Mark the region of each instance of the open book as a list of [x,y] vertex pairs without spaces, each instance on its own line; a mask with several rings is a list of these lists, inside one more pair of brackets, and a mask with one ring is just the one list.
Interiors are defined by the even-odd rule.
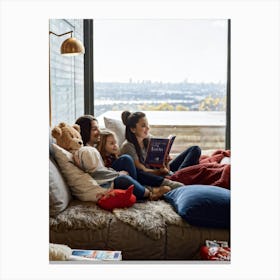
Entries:
[[122,260],[122,258],[121,251],[116,251],[96,250],[89,250],[77,249],[73,249],[70,257],[69,260],[80,261],[118,261]]
[[144,163],[152,167],[162,167],[168,156],[176,136],[171,135],[167,138],[150,138],[147,150],[147,155]]

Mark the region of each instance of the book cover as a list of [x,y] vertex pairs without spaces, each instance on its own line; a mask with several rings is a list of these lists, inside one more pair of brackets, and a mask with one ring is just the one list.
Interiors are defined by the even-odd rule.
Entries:
[[122,260],[122,258],[121,251],[117,251],[97,250],[87,250],[77,249],[73,249],[69,260],[77,260],[96,261],[118,261]]
[[144,163],[152,167],[162,167],[171,149],[171,148],[176,136],[171,135],[167,138],[150,138],[147,150],[147,155]]

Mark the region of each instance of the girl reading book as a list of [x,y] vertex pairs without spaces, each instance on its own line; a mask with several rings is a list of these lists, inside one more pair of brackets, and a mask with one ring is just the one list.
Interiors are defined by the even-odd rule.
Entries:
[[169,174],[176,171],[186,167],[198,164],[201,153],[201,149],[197,146],[192,146],[187,149],[178,155],[175,159],[171,160],[170,156],[168,156],[163,166],[159,168],[152,168],[145,164],[145,159],[147,155],[147,149],[150,137],[149,132],[150,128],[146,116],[143,112],[136,112],[132,113],[128,111],[124,111],[122,114],[122,120],[126,128],[125,135],[126,141],[122,145],[121,150],[121,154],[128,154],[132,157],[137,168],[147,172],[161,176],[165,176]]
[[[129,155],[124,154],[121,157],[125,156],[131,158],[131,164],[128,169],[123,169],[128,171],[129,175],[135,179],[139,182],[144,185],[153,187],[154,192],[160,191],[162,194],[167,191],[177,187],[182,186],[182,184],[178,182],[172,181],[161,176],[158,176],[154,174],[149,173],[135,167],[132,157]],[[120,152],[117,140],[115,133],[109,130],[102,130],[100,133],[100,140],[97,146],[106,167],[115,169],[115,161],[120,157]],[[160,189],[156,190],[156,188],[164,186],[163,190]]]

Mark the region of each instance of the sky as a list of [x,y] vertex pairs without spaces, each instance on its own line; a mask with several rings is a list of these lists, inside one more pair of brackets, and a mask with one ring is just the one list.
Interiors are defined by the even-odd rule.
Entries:
[[193,82],[226,82],[227,45],[227,19],[161,19],[142,19],[138,20],[134,19],[127,19],[123,20],[117,19],[112,20],[108,19],[94,20],[94,75],[95,81],[101,82],[128,82],[130,79],[135,82],[146,80],[161,82],[180,82],[184,81]]

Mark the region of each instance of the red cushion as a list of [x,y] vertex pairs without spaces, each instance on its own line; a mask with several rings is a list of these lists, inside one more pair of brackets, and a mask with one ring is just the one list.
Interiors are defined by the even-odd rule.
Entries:
[[115,196],[108,196],[110,197],[105,196],[99,199],[97,203],[101,208],[111,211],[115,208],[123,208],[130,207],[136,202],[136,198],[134,194],[133,193],[134,185],[131,185],[128,189],[124,190],[116,189],[111,190],[108,194],[112,194]]

